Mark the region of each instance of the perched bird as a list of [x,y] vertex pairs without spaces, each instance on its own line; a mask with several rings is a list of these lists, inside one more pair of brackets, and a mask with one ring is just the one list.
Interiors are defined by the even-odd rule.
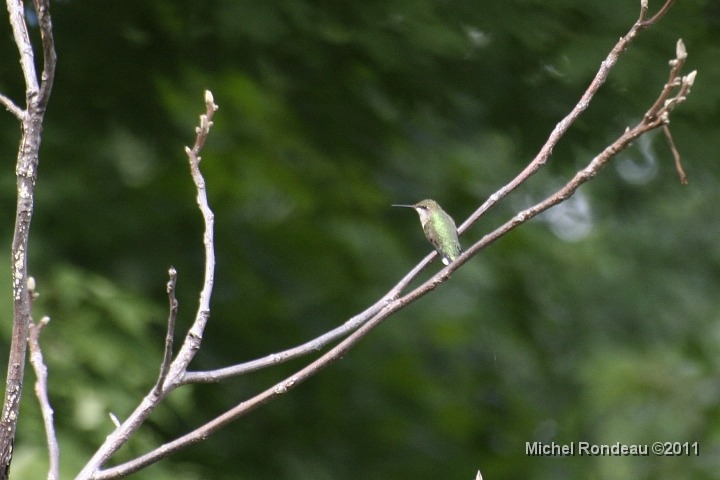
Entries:
[[458,256],[462,254],[462,249],[458,239],[457,228],[453,219],[442,209],[438,203],[430,199],[426,199],[414,205],[393,205],[391,206],[412,208],[416,210],[419,215],[424,232],[427,238],[441,256],[444,264],[447,265],[452,261],[456,260]]

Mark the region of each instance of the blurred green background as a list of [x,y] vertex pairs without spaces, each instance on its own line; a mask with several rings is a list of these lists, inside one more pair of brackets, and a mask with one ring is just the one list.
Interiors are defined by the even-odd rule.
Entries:
[[[129,0],[120,2],[64,0],[51,3],[59,61],[45,126],[31,240],[31,268],[41,294],[33,315],[53,317],[42,338],[61,445],[63,478],[72,478],[113,427],[107,412],[124,419],[157,379],[167,313],[165,285],[170,264],[179,269],[179,339],[194,317],[203,271],[202,223],[183,147],[192,144],[205,89],[211,90],[219,107],[202,163],[216,220],[217,275],[210,322],[194,369],[219,368],[294,346],[329,330],[370,305],[430,251],[415,213],[389,206],[434,197],[459,223],[530,161],[559,120],[573,107],[611,48],[638,18],[638,0],[478,1],[387,0],[364,2],[281,0]],[[564,205],[510,233],[468,263],[440,288],[388,320],[339,362],[290,393],[229,426],[209,439],[131,477],[139,479],[471,479],[480,468],[486,479],[720,479],[720,333],[718,291],[720,284],[720,167],[720,5],[717,1],[679,0],[662,22],[637,37],[589,108],[559,144],[545,169],[494,209],[460,239],[466,247],[523,208],[546,197],[644,113],[665,83],[679,37],[690,52],[685,72],[700,71],[691,95],[673,114],[671,128],[691,184],[680,186],[669,147],[661,134],[644,137]],[[303,366],[309,358],[216,385],[183,388],[173,393],[113,462],[125,461],[196,427]],[[0,223],[5,247],[0,358],[7,358],[11,319],[9,256],[15,203],[14,166],[20,129],[8,112],[0,117]],[[649,444],[656,441],[700,442],[699,457],[529,457],[524,448],[532,441]],[[12,472],[15,478],[44,478],[47,462],[42,425],[28,372]],[[6,21],[1,21],[0,90],[20,102],[24,94],[17,53]]]

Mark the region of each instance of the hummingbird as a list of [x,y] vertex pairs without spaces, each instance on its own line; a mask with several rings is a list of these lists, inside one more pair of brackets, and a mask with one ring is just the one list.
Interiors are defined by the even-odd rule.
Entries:
[[430,199],[426,199],[414,205],[399,205],[397,204],[391,205],[397,207],[405,207],[415,209],[419,215],[423,230],[427,238],[441,256],[442,262],[446,265],[455,260],[462,253],[462,249],[458,239],[457,227],[452,217],[445,212],[436,201]]

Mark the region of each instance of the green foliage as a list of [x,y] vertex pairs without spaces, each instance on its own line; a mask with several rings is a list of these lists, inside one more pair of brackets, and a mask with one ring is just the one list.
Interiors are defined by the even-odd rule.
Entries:
[[[220,108],[201,162],[216,218],[217,272],[211,319],[194,369],[217,368],[294,346],[338,325],[376,300],[430,250],[416,217],[389,206],[434,197],[459,222],[528,163],[554,127],[579,98],[607,53],[637,18],[638,1],[464,1],[395,0],[359,2],[157,0],[152,2],[56,2],[51,5],[60,64],[46,120],[31,242],[31,272],[39,281],[34,318],[53,317],[42,337],[61,444],[63,476],[71,478],[112,428],[108,412],[124,419],[157,379],[166,319],[165,283],[169,265],[179,269],[179,339],[193,318],[203,270],[202,227],[183,147],[193,142],[204,89],[211,89]],[[689,51],[688,70],[700,71],[691,96],[675,112],[670,125],[691,183],[681,188],[662,134],[639,142],[578,193],[577,199],[508,235],[475,258],[436,291],[385,322],[344,359],[304,385],[198,444],[132,478],[348,478],[472,478],[479,467],[486,478],[718,478],[711,457],[720,449],[717,392],[719,340],[716,318],[720,267],[718,91],[720,11],[711,1],[678,2],[661,23],[637,37],[589,108],[556,149],[547,167],[460,238],[466,247],[522,208],[545,197],[646,111],[665,82],[677,38],[683,37]],[[301,367],[300,361],[221,384],[176,391],[115,461],[130,459],[201,424]],[[535,441],[605,443],[700,442],[700,457],[527,457],[524,444]],[[41,478],[46,468],[42,427],[28,374],[13,470],[17,478]],[[9,246],[14,207],[14,160],[19,134],[12,116],[0,116],[0,140],[6,168],[0,171],[0,217]],[[0,91],[20,101],[24,94],[7,25],[2,23]],[[9,341],[10,294],[8,265],[0,304],[8,319],[0,334],[3,357]]]

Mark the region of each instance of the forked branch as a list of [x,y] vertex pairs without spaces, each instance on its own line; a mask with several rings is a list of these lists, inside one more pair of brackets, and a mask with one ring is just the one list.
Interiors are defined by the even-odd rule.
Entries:
[[[334,330],[303,345],[249,362],[208,372],[187,372],[182,349],[175,361],[162,392],[183,384],[213,382],[273,365],[318,350],[333,341],[346,336],[340,343],[299,371],[268,389],[243,402],[204,425],[133,460],[109,469],[95,472],[91,478],[100,479],[118,478],[137,471],[179,450],[202,440],[229,423],[290,390],[342,357],[369,332],[391,315],[434,289],[473,256],[505,234],[542,212],[568,199],[584,183],[595,177],[611,159],[643,134],[660,127],[667,128],[670,112],[686,99],[695,78],[696,72],[680,78],[680,69],[685,60],[684,45],[679,41],[676,58],[671,63],[670,78],[655,102],[638,125],[625,131],[617,140],[607,147],[560,189],[545,200],[519,213],[506,223],[477,242],[460,257],[421,285],[403,296],[399,295],[422,269],[434,259],[436,252],[431,253],[373,306]],[[523,172],[493,195],[460,227],[463,232],[492,206],[526,180],[546,163],[555,145],[579,115],[584,111],[622,53],[637,34],[657,22],[674,2],[669,0],[656,15],[647,20],[647,1],[642,1],[640,17],[628,34],[620,40],[602,64],[593,82],[570,114],[558,124],[539,153]],[[198,188],[198,203],[206,219],[206,248],[212,244],[212,238],[207,236],[210,216],[204,195],[205,184],[196,168],[200,161],[195,150],[188,149],[193,177]],[[208,288],[204,288],[196,322],[187,337],[183,349],[194,353],[199,346],[202,328],[194,329],[198,325],[204,326],[210,311],[204,309]],[[203,145],[205,138],[202,119],[196,147]],[[211,277],[206,269],[206,287],[211,286]]]
[[175,321],[178,305],[175,296],[177,273],[173,267],[169,271],[170,278],[167,287],[170,304],[164,354],[157,383],[125,421],[117,424],[115,430],[111,433],[78,475],[76,479],[119,478],[129,473],[113,474],[101,470],[102,466],[123,446],[167,395],[181,383],[188,365],[200,347],[203,332],[209,316],[209,305],[214,279],[215,258],[214,253],[214,215],[209,207],[205,182],[199,167],[201,159],[200,152],[213,125],[212,118],[218,107],[214,103],[212,93],[206,90],[205,95],[206,113],[200,116],[200,124],[196,129],[196,140],[193,148],[186,147],[192,177],[197,189],[197,201],[205,221],[204,243],[205,249],[205,279],[196,317],[176,358],[171,362]]

